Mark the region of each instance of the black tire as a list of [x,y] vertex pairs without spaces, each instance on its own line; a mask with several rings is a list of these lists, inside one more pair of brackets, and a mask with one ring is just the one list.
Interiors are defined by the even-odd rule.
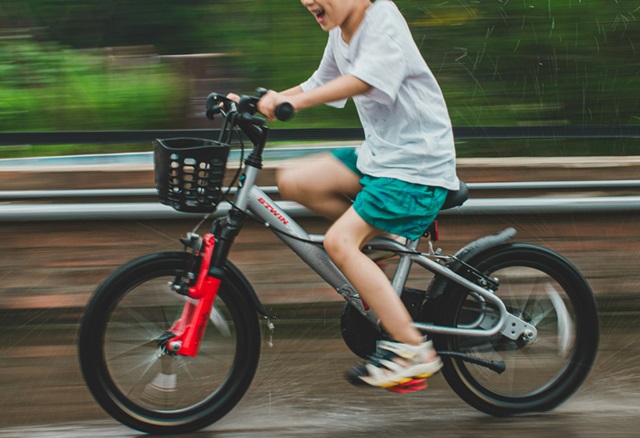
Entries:
[[[502,375],[485,367],[452,357],[444,357],[443,374],[451,387],[465,402],[483,412],[496,416],[502,416],[551,410],[563,402],[577,390],[588,375],[596,356],[599,337],[599,325],[596,304],[590,287],[578,270],[565,259],[550,250],[533,245],[515,243],[499,246],[476,256],[469,264],[490,277],[498,277],[500,285],[495,292],[504,302],[510,312],[518,314],[538,329],[537,338],[532,342],[513,341],[500,334],[488,339],[448,336],[439,339],[439,349],[458,352],[494,361],[504,361],[506,369]],[[447,289],[440,324],[450,326],[464,325],[476,320],[480,312],[478,301],[461,286],[454,284]]]
[[174,356],[160,353],[158,341],[179,315],[186,298],[171,291],[168,284],[177,276],[186,275],[194,262],[189,253],[168,252],[148,255],[128,263],[111,275],[96,291],[89,303],[81,324],[79,336],[79,356],[82,372],[91,393],[104,410],[117,420],[130,427],[147,433],[160,434],[188,433],[210,425],[228,413],[242,398],[254,377],[260,354],[260,327],[254,306],[241,284],[228,275],[221,286],[197,357]]

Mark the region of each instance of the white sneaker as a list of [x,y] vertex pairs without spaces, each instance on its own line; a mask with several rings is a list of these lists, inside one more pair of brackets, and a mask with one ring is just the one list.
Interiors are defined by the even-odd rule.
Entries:
[[367,385],[389,389],[396,386],[405,384],[418,379],[425,379],[439,371],[442,366],[442,362],[433,347],[432,341],[427,341],[417,346],[389,341],[379,341],[375,353],[370,357],[369,362],[352,368],[347,374],[347,379],[354,385]]

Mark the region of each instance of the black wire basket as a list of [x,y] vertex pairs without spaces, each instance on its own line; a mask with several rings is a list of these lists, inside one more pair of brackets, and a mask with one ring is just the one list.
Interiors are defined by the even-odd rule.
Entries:
[[230,145],[209,139],[189,138],[173,138],[171,139],[157,139],[153,142],[154,152],[155,184],[161,202],[181,212],[213,212],[223,197],[223,184]]

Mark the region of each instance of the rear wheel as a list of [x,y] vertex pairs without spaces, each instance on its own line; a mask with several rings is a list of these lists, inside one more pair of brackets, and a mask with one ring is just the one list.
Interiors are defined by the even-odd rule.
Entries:
[[[489,339],[485,338],[446,336],[441,341],[440,349],[457,352],[491,361],[505,362],[506,370],[500,374],[485,367],[454,357],[444,357],[443,374],[454,391],[471,406],[492,415],[500,416],[553,409],[575,392],[584,381],[596,357],[599,335],[599,326],[596,306],[590,287],[576,268],[563,258],[551,251],[534,245],[509,244],[486,251],[468,263],[487,276],[499,279],[499,286],[495,292],[503,301],[510,312],[537,328],[537,337],[530,342],[525,339],[512,340],[500,334]],[[470,327],[485,317],[495,320],[497,310],[455,283],[448,290],[441,325]]]
[[166,332],[180,315],[187,298],[172,291],[169,285],[177,278],[188,274],[194,262],[192,254],[175,252],[154,254],[137,259],[118,270],[99,287],[89,303],[80,328],[79,349],[81,368],[87,384],[96,401],[113,417],[127,426],[149,433],[162,434],[184,433],[200,429],[220,419],[238,403],[250,385],[257,367],[260,350],[260,329],[255,310],[242,286],[226,279],[222,282],[197,357],[190,357],[168,354],[162,347],[167,341]]

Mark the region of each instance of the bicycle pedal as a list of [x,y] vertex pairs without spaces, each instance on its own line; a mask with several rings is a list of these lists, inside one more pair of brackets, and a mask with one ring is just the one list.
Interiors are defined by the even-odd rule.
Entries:
[[384,388],[391,392],[398,393],[407,393],[414,392],[426,389],[428,387],[426,378],[417,378],[419,379],[414,379],[407,382],[396,385],[391,387]]

